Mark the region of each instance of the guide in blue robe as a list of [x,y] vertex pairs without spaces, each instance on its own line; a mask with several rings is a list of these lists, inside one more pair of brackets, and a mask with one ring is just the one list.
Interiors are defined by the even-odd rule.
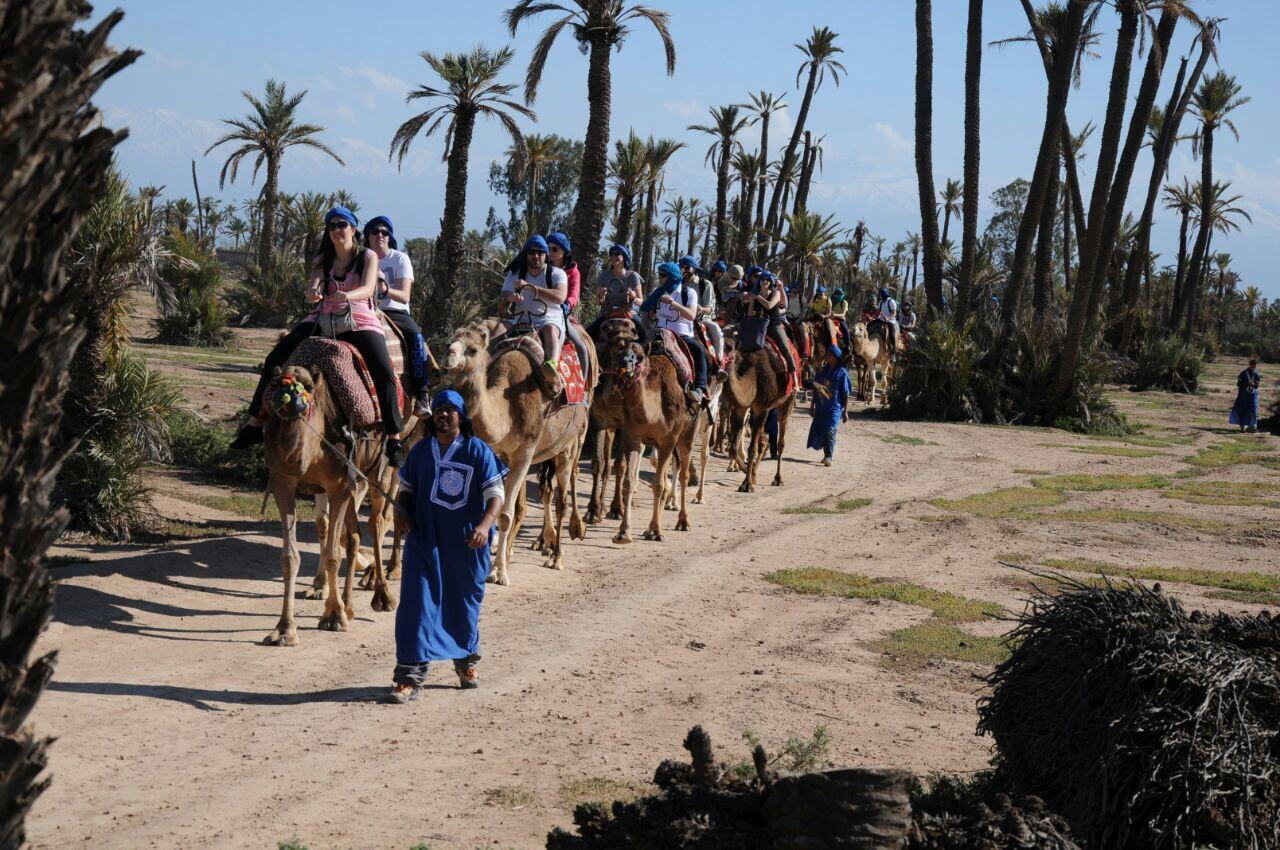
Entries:
[[832,346],[828,349],[827,360],[823,369],[814,377],[814,410],[806,447],[824,451],[824,460],[832,459],[834,451],[836,436],[852,389],[847,371],[840,363],[841,352],[838,346]]
[[1256,361],[1250,361],[1249,367],[1241,372],[1237,381],[1237,396],[1229,416],[1229,424],[1238,425],[1242,430],[1256,429],[1258,422],[1258,400],[1260,380],[1260,374],[1256,367]]
[[[433,434],[414,445],[399,473],[401,489],[412,494],[412,528],[405,541],[401,600],[396,617],[396,679],[420,686],[427,662],[442,660],[471,663],[479,658],[479,615],[490,565],[489,545],[471,548],[467,541],[486,513],[485,489],[500,483],[507,470],[484,441],[462,433],[445,449]],[[450,403],[441,392],[433,406]],[[461,398],[449,390],[463,416]]]

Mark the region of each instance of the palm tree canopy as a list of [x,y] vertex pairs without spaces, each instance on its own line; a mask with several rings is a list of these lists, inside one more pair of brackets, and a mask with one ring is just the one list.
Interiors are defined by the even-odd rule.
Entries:
[[503,18],[513,38],[523,20],[545,12],[556,12],[564,14],[543,31],[531,56],[526,76],[525,103],[532,104],[536,98],[538,88],[550,50],[556,39],[566,28],[570,28],[583,53],[587,53],[592,40],[598,39],[611,48],[620,49],[635,21],[646,21],[654,27],[663,42],[668,77],[674,74],[676,59],[675,44],[669,30],[670,16],[665,12],[641,5],[624,5],[623,0],[568,0],[564,3],[520,0],[504,13]]
[[452,149],[453,136],[459,117],[482,115],[497,118],[510,135],[515,146],[523,145],[523,136],[509,110],[533,121],[537,118],[527,107],[510,99],[515,84],[496,83],[497,78],[514,57],[514,51],[508,46],[494,52],[483,45],[478,45],[466,54],[447,53],[440,56],[424,51],[419,55],[442,80],[444,89],[421,84],[406,96],[406,102],[421,99],[437,101],[434,106],[402,123],[393,137],[388,158],[398,155],[397,164],[402,164],[412,142],[425,127],[424,136],[429,137],[447,120],[443,158],[447,160]]
[[1220,71],[1204,79],[1192,98],[1191,110],[1200,119],[1205,130],[1215,130],[1221,126],[1226,126],[1237,140],[1240,134],[1234,123],[1228,116],[1234,110],[1250,102],[1251,98],[1241,96],[1242,86],[1233,75]]
[[223,144],[236,143],[241,145],[227,157],[219,176],[219,189],[223,188],[228,178],[234,183],[240,164],[245,157],[256,154],[251,182],[256,181],[261,166],[268,161],[278,162],[286,148],[297,146],[314,148],[330,156],[341,164],[346,165],[339,155],[314,137],[325,130],[323,126],[296,122],[296,112],[306,93],[306,89],[289,97],[283,84],[271,78],[266,82],[264,96],[260,99],[247,91],[241,92],[254,111],[244,119],[223,119],[233,129],[217,139],[206,149],[205,156]]
[[712,124],[708,125],[690,125],[687,129],[712,135],[715,139],[708,149],[704,162],[716,169],[719,165],[719,158],[726,149],[734,147],[736,135],[751,122],[750,116],[740,115],[740,105],[711,107]]
[[749,95],[751,103],[739,105],[753,114],[750,124],[755,124],[770,117],[773,113],[786,107],[785,100],[785,95],[775,95],[764,90]]
[[520,143],[514,142],[506,152],[515,180],[522,180],[531,173],[538,178],[549,164],[560,161],[562,157],[557,152],[559,143],[554,135],[526,134]]
[[821,85],[829,70],[837,87],[842,73],[848,74],[846,68],[834,58],[837,54],[844,53],[843,49],[834,43],[839,34],[828,28],[815,26],[812,34],[804,44],[795,45],[807,58],[799,67],[796,76],[796,86],[800,87],[800,80],[806,71],[816,70],[816,82],[815,89]]
[[774,234],[774,238],[783,244],[783,259],[800,262],[815,268],[820,266],[823,252],[840,238],[843,230],[834,215],[822,216],[818,213],[801,210],[787,216],[787,228],[784,234]]
[[948,213],[954,216],[959,216],[961,208],[963,195],[963,185],[959,180],[948,179],[939,194],[941,202],[938,207],[939,212]]

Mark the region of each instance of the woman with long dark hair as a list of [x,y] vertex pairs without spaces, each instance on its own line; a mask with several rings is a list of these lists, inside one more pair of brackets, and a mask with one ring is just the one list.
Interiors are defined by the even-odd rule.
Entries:
[[301,341],[321,332],[322,324],[332,331],[334,338],[351,344],[360,352],[375,384],[386,435],[385,451],[390,466],[398,467],[402,461],[402,448],[399,433],[403,427],[393,370],[375,303],[379,261],[373,251],[360,247],[356,216],[345,207],[337,206],[325,215],[326,233],[313,266],[305,297],[317,307],[276,345],[267,357],[249,408],[250,419],[230,446],[234,449],[244,449],[263,440],[262,397],[276,367],[283,366]]

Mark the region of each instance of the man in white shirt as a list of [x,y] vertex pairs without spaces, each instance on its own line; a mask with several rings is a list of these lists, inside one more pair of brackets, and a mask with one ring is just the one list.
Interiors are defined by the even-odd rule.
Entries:
[[408,255],[398,250],[392,223],[387,216],[376,216],[368,221],[364,229],[366,245],[377,255],[379,272],[379,308],[400,331],[407,345],[410,370],[415,382],[415,415],[424,416],[431,413],[428,369],[429,355],[422,331],[410,313],[411,291],[414,278],[411,260]]
[[514,305],[514,321],[505,319],[494,332],[492,340],[500,339],[516,322],[529,322],[538,333],[544,349],[543,378],[553,387],[559,386],[558,358],[565,332],[565,317],[561,306],[568,296],[568,281],[565,271],[547,264],[548,244],[542,236],[536,234],[527,241],[521,256],[510,266],[504,281],[502,296],[504,301]]
[[[685,256],[679,262],[685,285],[693,289],[697,293],[698,305],[698,319],[718,358],[723,357],[723,336],[719,325],[714,322],[717,302],[715,279],[705,275],[692,256]],[[726,265],[722,262],[717,264],[717,274],[723,274],[724,269],[718,267]]]

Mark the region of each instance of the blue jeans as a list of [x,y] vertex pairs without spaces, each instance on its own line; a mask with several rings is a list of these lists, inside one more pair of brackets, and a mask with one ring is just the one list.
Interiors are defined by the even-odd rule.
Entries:
[[429,377],[427,373],[428,356],[426,343],[419,327],[408,311],[388,310],[383,313],[401,332],[407,345],[410,364],[410,370],[419,391],[425,391],[428,387]]

